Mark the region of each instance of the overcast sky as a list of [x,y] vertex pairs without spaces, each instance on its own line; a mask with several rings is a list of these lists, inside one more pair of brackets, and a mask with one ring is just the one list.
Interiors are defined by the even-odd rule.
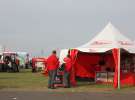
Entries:
[[32,55],[39,55],[43,54],[47,56],[51,51],[53,49],[58,49],[64,48],[77,47],[87,42],[94,36],[103,29],[106,24],[110,21],[124,34],[130,38],[134,40],[135,32],[135,0],[0,0],[0,44],[5,46],[7,50],[20,51],[26,51],[32,53]]

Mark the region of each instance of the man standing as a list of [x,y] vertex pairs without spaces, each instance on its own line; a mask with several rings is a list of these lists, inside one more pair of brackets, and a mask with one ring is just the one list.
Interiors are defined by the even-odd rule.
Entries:
[[47,68],[49,76],[48,84],[48,88],[54,89],[55,88],[54,85],[55,80],[57,73],[57,69],[59,65],[59,61],[56,55],[56,51],[55,50],[51,52],[53,53],[48,57],[47,62]]
[[64,79],[63,80],[65,89],[66,88],[70,88],[70,75],[72,67],[72,61],[69,54],[68,53],[67,57],[64,58],[65,65],[64,72]]

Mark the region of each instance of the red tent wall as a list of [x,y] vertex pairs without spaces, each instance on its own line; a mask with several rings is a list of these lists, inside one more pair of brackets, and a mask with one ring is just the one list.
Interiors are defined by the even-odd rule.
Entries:
[[129,85],[130,86],[135,86],[135,73],[130,72],[126,73],[122,73],[122,71],[120,77],[121,86]]
[[[87,53],[78,52],[75,64],[74,63],[75,71],[75,76],[84,77],[91,78],[95,78],[96,65],[100,63],[99,62],[101,58],[101,54],[97,54]],[[114,69],[114,59],[112,55],[113,54],[106,54],[104,57],[105,63],[106,61],[106,66],[109,67],[111,68],[109,69]],[[102,68],[101,69],[102,71]]]
[[70,82],[72,86],[76,86],[75,73],[75,69],[74,65],[76,61],[76,58],[78,51],[79,50],[73,49],[71,51],[70,49],[70,53],[69,51],[72,61],[72,67],[73,65],[72,70],[70,76]]
[[[120,80],[121,86],[125,86],[126,85],[131,86],[135,86],[135,78],[134,65],[135,61],[134,63],[135,60],[133,60],[135,56],[134,54],[131,54],[127,52],[128,53],[124,52],[126,53],[122,52],[121,55],[121,67],[120,76]],[[128,63],[128,64],[123,64],[123,61],[124,63],[127,59],[131,61],[129,62]],[[128,65],[129,63],[131,65]]]
[[[120,84],[121,86],[128,85],[135,86],[135,73],[133,72],[129,72],[131,71],[124,73],[121,69],[120,72]],[[113,83],[114,88],[117,88],[118,86],[118,57],[119,53],[118,49],[114,49],[112,50],[115,62],[115,68],[114,81],[114,85]],[[120,65],[120,67],[121,67],[121,66]]]
[[116,88],[118,87],[118,57],[119,53],[118,48],[117,50],[116,48],[112,50],[113,55],[115,63],[115,69],[114,80],[113,87]]
[[74,67],[75,65],[75,72],[76,76],[82,77],[93,78],[95,77],[95,69],[94,68],[96,67],[94,67],[99,61],[99,56],[95,54],[82,53],[78,53],[76,61]]

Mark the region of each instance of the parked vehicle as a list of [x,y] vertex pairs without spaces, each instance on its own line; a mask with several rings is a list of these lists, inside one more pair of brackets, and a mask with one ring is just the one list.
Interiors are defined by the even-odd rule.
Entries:
[[46,58],[32,58],[32,72],[43,71],[45,69],[46,65]]
[[17,57],[17,53],[15,52],[4,52],[2,55],[1,59],[2,63],[2,71],[5,72],[19,72],[19,59]]

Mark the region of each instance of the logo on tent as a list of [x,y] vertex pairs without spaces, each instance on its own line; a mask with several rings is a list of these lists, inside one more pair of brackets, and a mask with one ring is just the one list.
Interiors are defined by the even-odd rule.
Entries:
[[110,41],[95,41],[91,44],[94,45],[101,45],[108,44],[112,44],[112,42]]
[[119,44],[124,45],[133,45],[133,44],[126,41],[118,41]]

